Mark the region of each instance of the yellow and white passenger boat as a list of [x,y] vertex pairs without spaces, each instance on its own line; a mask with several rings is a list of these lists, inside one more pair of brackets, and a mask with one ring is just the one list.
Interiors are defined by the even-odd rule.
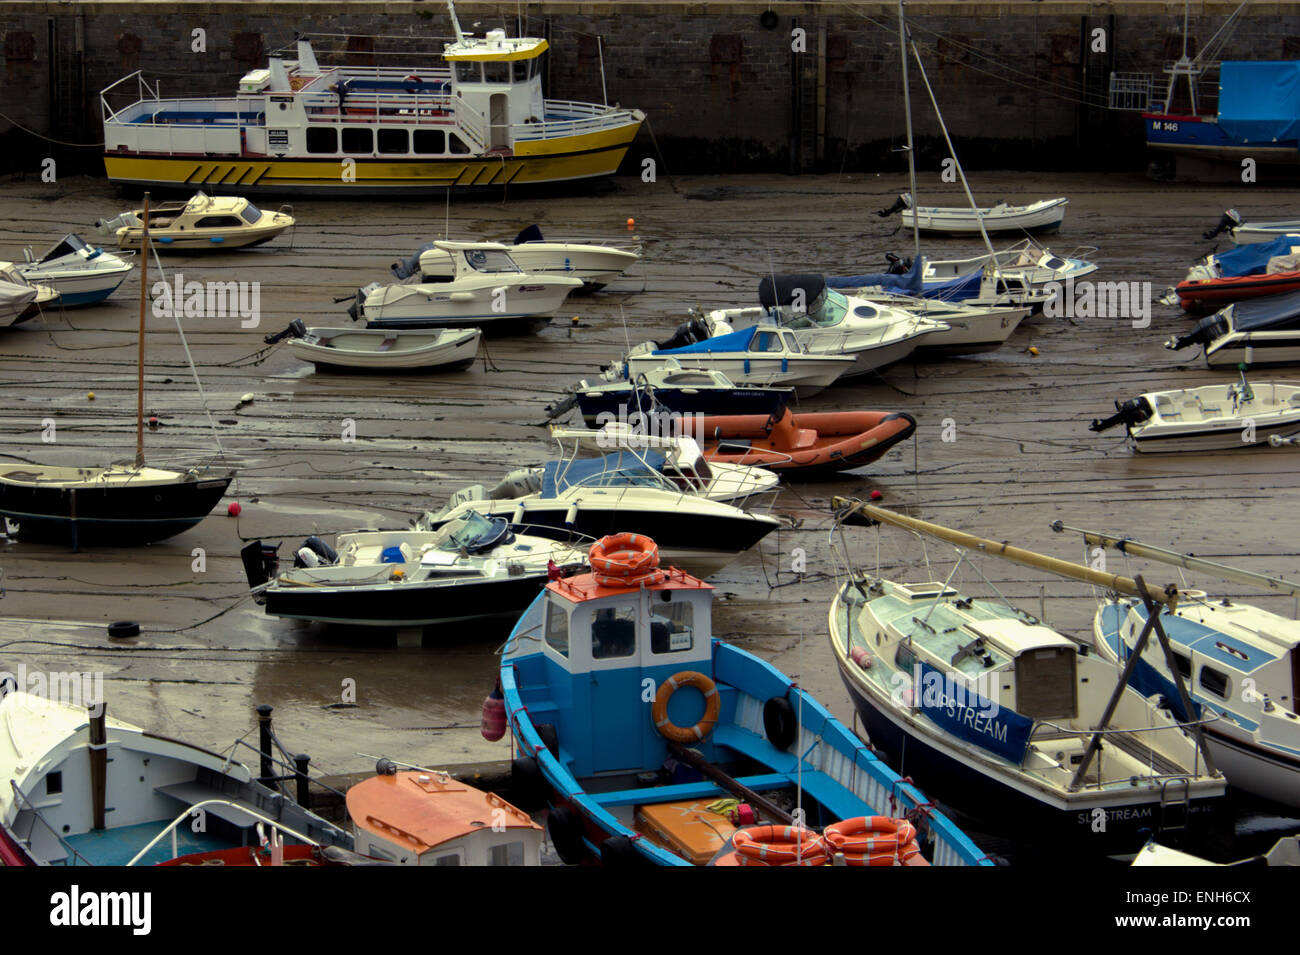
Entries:
[[[509,38],[498,28],[479,38],[462,32],[452,2],[448,3],[456,41],[444,45],[443,66],[320,66],[308,39],[297,40],[297,60],[271,57],[268,68],[251,71],[242,78],[236,96],[163,99],[138,70],[102,91],[106,173],[112,182],[133,187],[202,188],[210,192],[327,196],[421,195],[454,187],[547,183],[611,175],[618,168],[645,117],[638,109],[542,98],[541,65],[548,41],[529,37]],[[123,93],[135,99],[121,106]]]

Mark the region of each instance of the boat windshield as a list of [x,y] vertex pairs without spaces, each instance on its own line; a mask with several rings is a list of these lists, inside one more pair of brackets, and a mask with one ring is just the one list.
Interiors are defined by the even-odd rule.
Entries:
[[836,326],[843,320],[849,306],[847,298],[837,291],[827,289],[810,304],[805,311],[795,311],[789,307],[782,307],[782,323],[786,328],[801,329]]
[[241,216],[250,224],[254,224],[259,221],[262,216],[262,212],[251,202],[247,202],[245,206],[241,212]]
[[471,510],[444,525],[437,533],[434,539],[434,544],[438,549],[451,551],[472,550],[500,535],[502,519],[494,520]]
[[40,262],[49,262],[74,254],[79,250],[87,247],[77,235],[69,234],[53,247],[41,258]]
[[513,259],[503,250],[466,249],[464,253],[465,259],[469,266],[478,271],[488,273],[512,273],[521,271]]

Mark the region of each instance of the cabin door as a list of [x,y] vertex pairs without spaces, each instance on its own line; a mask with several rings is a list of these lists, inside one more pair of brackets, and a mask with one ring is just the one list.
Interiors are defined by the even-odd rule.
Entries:
[[641,611],[639,594],[633,593],[621,601],[606,603],[593,611],[591,625],[591,668],[588,675],[593,738],[592,771],[642,770],[641,739],[644,731],[645,705],[641,700],[642,691],[638,641]]
[[493,93],[490,98],[490,148],[506,147],[509,145],[508,128],[508,95],[504,93]]

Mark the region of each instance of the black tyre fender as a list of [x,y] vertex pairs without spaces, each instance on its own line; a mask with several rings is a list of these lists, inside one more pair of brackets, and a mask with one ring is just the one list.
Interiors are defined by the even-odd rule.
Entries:
[[559,755],[558,733],[554,724],[538,724],[535,728],[538,735],[543,743],[550,752],[552,756],[558,759]]
[[141,629],[138,623],[131,621],[119,621],[110,624],[107,629],[108,635],[113,638],[128,638],[138,636]]
[[577,815],[570,809],[563,807],[554,807],[548,813],[546,827],[547,836],[562,861],[567,865],[575,865],[584,860],[586,853],[582,825]]
[[532,811],[540,809],[545,805],[546,784],[538,762],[534,757],[520,757],[512,760],[511,769],[510,797],[512,802],[524,811]]
[[785,751],[795,740],[797,731],[797,722],[793,707],[786,697],[772,697],[764,703],[763,720],[765,734],[770,742],[779,750]]
[[636,849],[632,840],[626,836],[618,835],[606,839],[601,846],[601,862],[603,866],[624,868],[633,867],[639,867],[645,864],[646,860]]

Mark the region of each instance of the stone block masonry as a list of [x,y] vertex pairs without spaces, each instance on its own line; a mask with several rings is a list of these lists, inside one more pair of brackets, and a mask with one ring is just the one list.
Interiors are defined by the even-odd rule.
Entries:
[[[600,102],[602,57],[607,99],[646,111],[670,170],[685,173],[764,171],[881,171],[902,168],[897,147],[905,135],[894,3],[685,2],[580,2],[498,3],[464,0],[456,6],[463,26],[547,36],[551,46],[545,80],[550,97]],[[205,2],[12,0],[0,3],[4,80],[0,95],[0,169],[36,174],[45,155],[90,170],[99,162],[95,149],[49,144],[16,128],[15,124],[69,144],[101,140],[99,90],[136,68],[161,81],[163,95],[232,93],[240,76],[301,33],[316,33],[320,52],[423,50],[432,58],[451,31],[444,5],[435,2],[290,0]],[[912,2],[907,16],[939,102],[966,166],[974,168],[1137,169],[1143,165],[1143,135],[1136,113],[1106,109],[1111,72],[1150,74],[1163,97],[1162,66],[1181,52],[1183,4],[1174,0],[1122,2]],[[1300,58],[1300,5],[1259,0],[1246,10],[1221,56],[1227,59]],[[936,175],[945,152],[920,76],[912,69],[913,110],[921,168]],[[1237,4],[1207,1],[1194,4],[1190,27],[1194,47],[1214,34]],[[652,148],[644,132],[625,168],[635,169]],[[193,30],[204,30],[206,52],[193,53]],[[1105,51],[1094,50],[1096,29],[1104,31]],[[803,53],[791,50],[801,29]]]

